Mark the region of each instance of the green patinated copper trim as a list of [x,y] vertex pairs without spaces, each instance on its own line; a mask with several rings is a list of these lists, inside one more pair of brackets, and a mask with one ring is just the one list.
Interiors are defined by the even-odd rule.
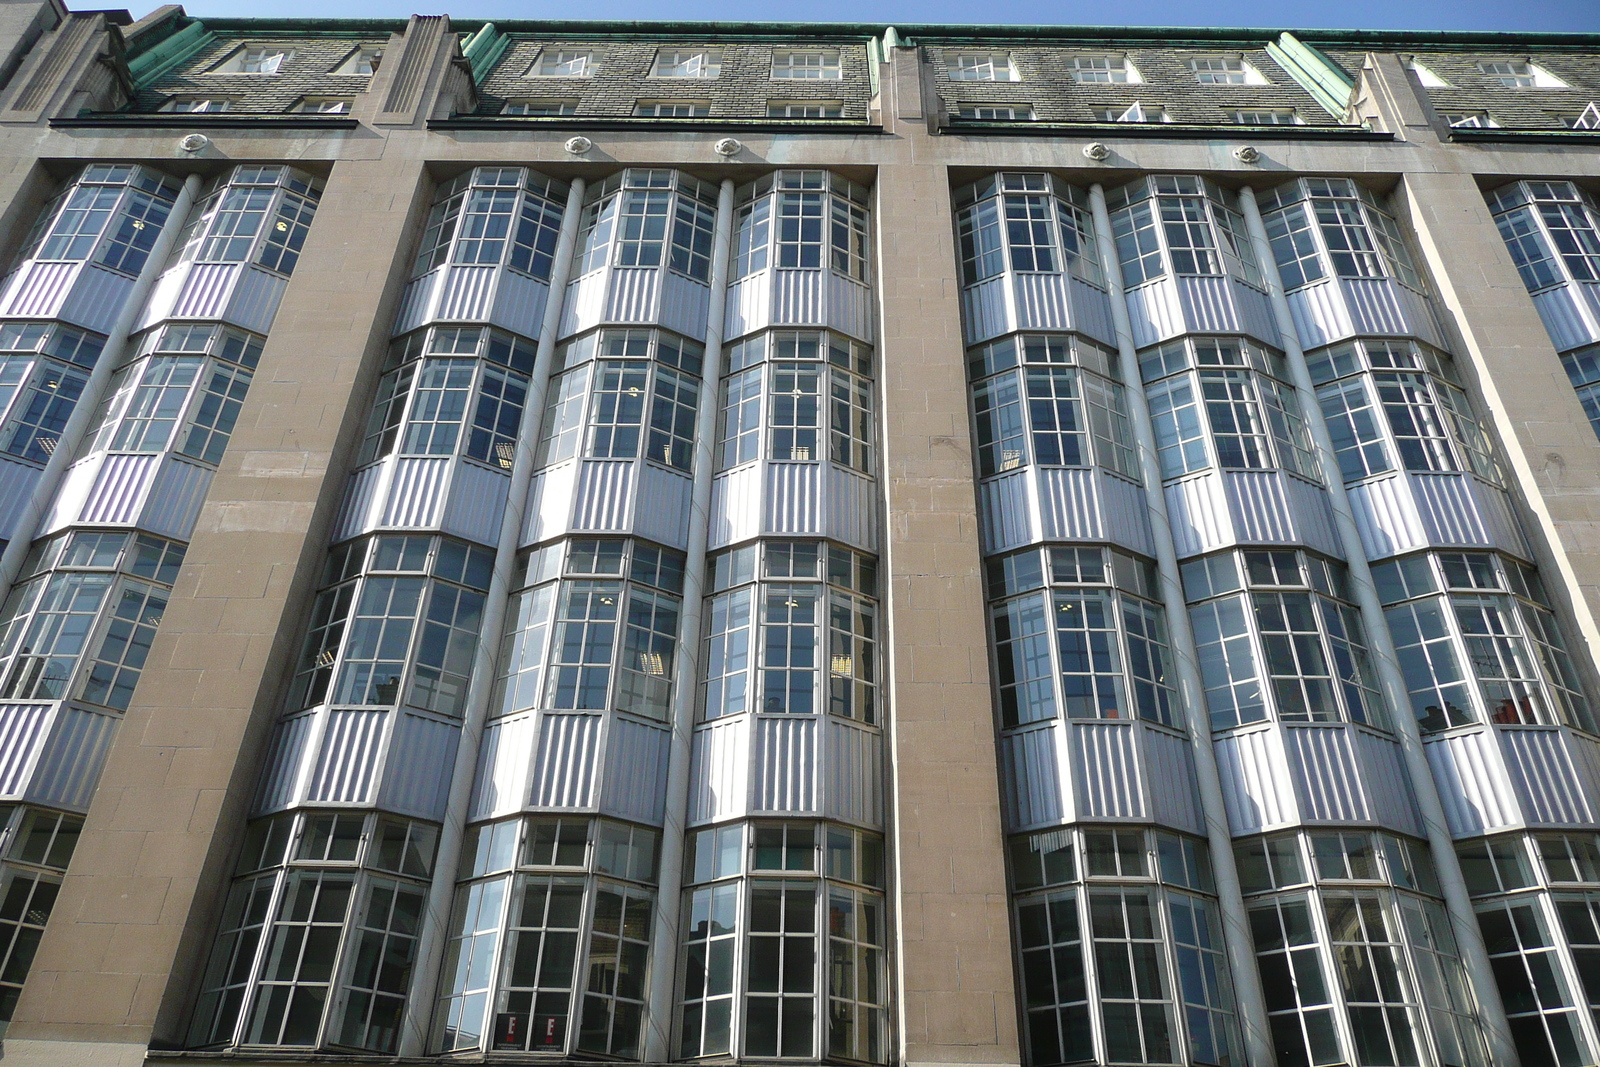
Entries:
[[216,42],[217,36],[198,20],[194,21],[128,60],[128,70],[136,91],[144,88],[165,74],[189,61],[198,53]]
[[[1521,50],[1600,47],[1600,33],[1495,33],[1491,32],[1298,29],[1279,27],[1244,28],[1033,25],[916,24],[893,27],[901,44],[916,39],[1026,39],[1044,42],[1074,41],[1121,42],[1175,46],[1237,42],[1262,46],[1288,32],[1300,40],[1378,50],[1386,48],[1489,49]],[[677,20],[653,22],[609,20],[495,20],[500,32],[513,35],[585,35],[596,39],[652,37],[675,35],[732,38],[817,37],[883,37],[891,27],[884,23],[714,22]],[[206,21],[216,33],[300,35],[384,35],[405,30],[404,19],[261,19],[219,18]],[[452,17],[453,29],[471,34],[489,20]]]
[[1286,31],[1274,42],[1269,42],[1266,47],[1269,56],[1316,99],[1319,105],[1334,118],[1344,119],[1355,83],[1341,68],[1318,50]]
[[462,42],[462,53],[470,63],[474,84],[481,84],[483,80],[493,69],[510,46],[511,38],[497,30],[494,23],[486,23]]

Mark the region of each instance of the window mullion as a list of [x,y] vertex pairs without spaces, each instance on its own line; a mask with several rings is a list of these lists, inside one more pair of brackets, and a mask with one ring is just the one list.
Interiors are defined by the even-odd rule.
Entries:
[[266,962],[266,956],[273,942],[276,920],[282,907],[287,885],[294,870],[287,857],[292,855],[298,843],[299,835],[293,833],[285,849],[285,858],[272,875],[274,883],[265,912],[248,973],[250,978],[246,984],[229,1044],[237,1046],[245,1043],[245,1035],[261,989],[262,971]]

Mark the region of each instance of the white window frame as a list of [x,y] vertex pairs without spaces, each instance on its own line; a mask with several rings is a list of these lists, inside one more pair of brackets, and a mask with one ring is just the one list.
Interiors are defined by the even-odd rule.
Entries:
[[719,78],[723,57],[723,50],[719,48],[703,48],[699,49],[658,49],[650,74],[651,78],[710,80]]
[[1035,116],[1031,105],[1023,104],[964,104],[959,106],[958,113],[960,118],[967,120],[982,121],[1031,121]]
[[[171,113],[207,114],[225,112],[231,110],[232,98],[213,96],[174,96],[164,103],[159,110]],[[205,105],[199,107],[189,105]]]
[[353,107],[354,99],[347,97],[310,96],[302,98],[296,110],[300,113],[330,115],[348,115]]
[[[337,76],[369,76],[377,71],[383,55],[383,48],[374,46],[361,46],[344,59],[330,74]],[[369,69],[364,70],[358,69],[364,66]]]
[[[1262,126],[1271,125],[1296,126],[1305,123],[1295,108],[1267,108],[1265,109],[1243,109],[1232,112],[1235,123],[1242,125]],[[1268,117],[1264,122],[1263,116]]]
[[[702,99],[684,100],[662,99],[636,100],[633,114],[636,117],[667,118],[701,118],[708,117],[710,113],[710,101]],[[662,108],[680,108],[689,107],[692,114],[684,115],[671,112],[663,114]]]
[[1475,111],[1463,113],[1442,113],[1441,116],[1449,127],[1469,129],[1478,128],[1499,128],[1500,124],[1486,111]]
[[[269,45],[244,45],[230,55],[227,59],[207,73],[223,75],[275,75],[281,72],[282,65],[295,55],[293,49]],[[257,69],[245,69],[252,65]]]
[[1478,70],[1489,80],[1498,82],[1502,87],[1514,89],[1533,88],[1571,88],[1566,82],[1529,58],[1478,62]]
[[1217,85],[1266,85],[1271,84],[1257,68],[1241,55],[1219,54],[1195,57],[1188,62],[1198,84]]
[[[785,119],[808,118],[835,119],[842,117],[842,101],[836,100],[768,100],[768,117]],[[821,114],[805,114],[811,110],[820,110]]]
[[[1083,84],[1143,84],[1144,78],[1125,55],[1103,54],[1074,56],[1068,62],[1069,71],[1076,82]],[[1107,76],[1098,77],[1102,72]]]
[[1160,105],[1145,106],[1139,101],[1136,101],[1123,110],[1115,106],[1094,109],[1095,120],[1105,122],[1130,123],[1168,123],[1172,121],[1170,114]]
[[[584,78],[592,77],[597,67],[597,56],[592,50],[574,49],[570,50],[544,48],[539,54],[526,73],[527,77]],[[561,69],[575,64],[579,67],[576,73]]]
[[[576,113],[578,100],[574,98],[521,98],[506,101],[500,113],[504,115],[530,117],[552,117],[572,115]],[[529,110],[532,108],[543,108],[546,110]]]
[[[793,49],[774,49],[770,77],[775,80],[790,80],[809,81],[842,79],[841,54],[838,49],[814,49],[797,48]],[[802,57],[819,59],[817,64],[796,64],[794,60]]]
[[950,80],[968,81],[1015,82],[1021,80],[1010,53],[994,52],[951,52],[946,55],[947,73]]

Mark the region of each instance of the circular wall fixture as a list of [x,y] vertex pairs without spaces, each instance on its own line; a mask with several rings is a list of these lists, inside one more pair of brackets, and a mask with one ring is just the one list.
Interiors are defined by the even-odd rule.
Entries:
[[1254,164],[1260,161],[1260,154],[1258,150],[1252,146],[1246,145],[1234,150],[1233,155],[1240,161],[1247,164]]
[[730,137],[721,139],[714,143],[713,149],[716,153],[725,157],[732,157],[741,151],[743,147],[742,143],[736,139]]
[[1110,155],[1110,150],[1105,144],[1098,142],[1093,142],[1083,146],[1082,153],[1086,158],[1097,162],[1106,160]]
[[189,153],[195,153],[201,151],[210,144],[210,140],[206,135],[198,133],[192,133],[180,139],[179,146],[182,151]]
[[566,141],[564,146],[566,151],[573,154],[582,154],[587,152],[593,147],[593,143],[589,138],[582,136],[574,136]]

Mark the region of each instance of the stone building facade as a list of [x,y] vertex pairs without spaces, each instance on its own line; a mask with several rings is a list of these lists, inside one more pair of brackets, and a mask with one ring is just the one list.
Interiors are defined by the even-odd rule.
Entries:
[[0,1015],[6,1058],[34,1065],[529,1061],[1583,1067],[1600,1052],[1600,38],[1035,27],[207,20],[169,5],[141,19],[26,0],[0,5]]

